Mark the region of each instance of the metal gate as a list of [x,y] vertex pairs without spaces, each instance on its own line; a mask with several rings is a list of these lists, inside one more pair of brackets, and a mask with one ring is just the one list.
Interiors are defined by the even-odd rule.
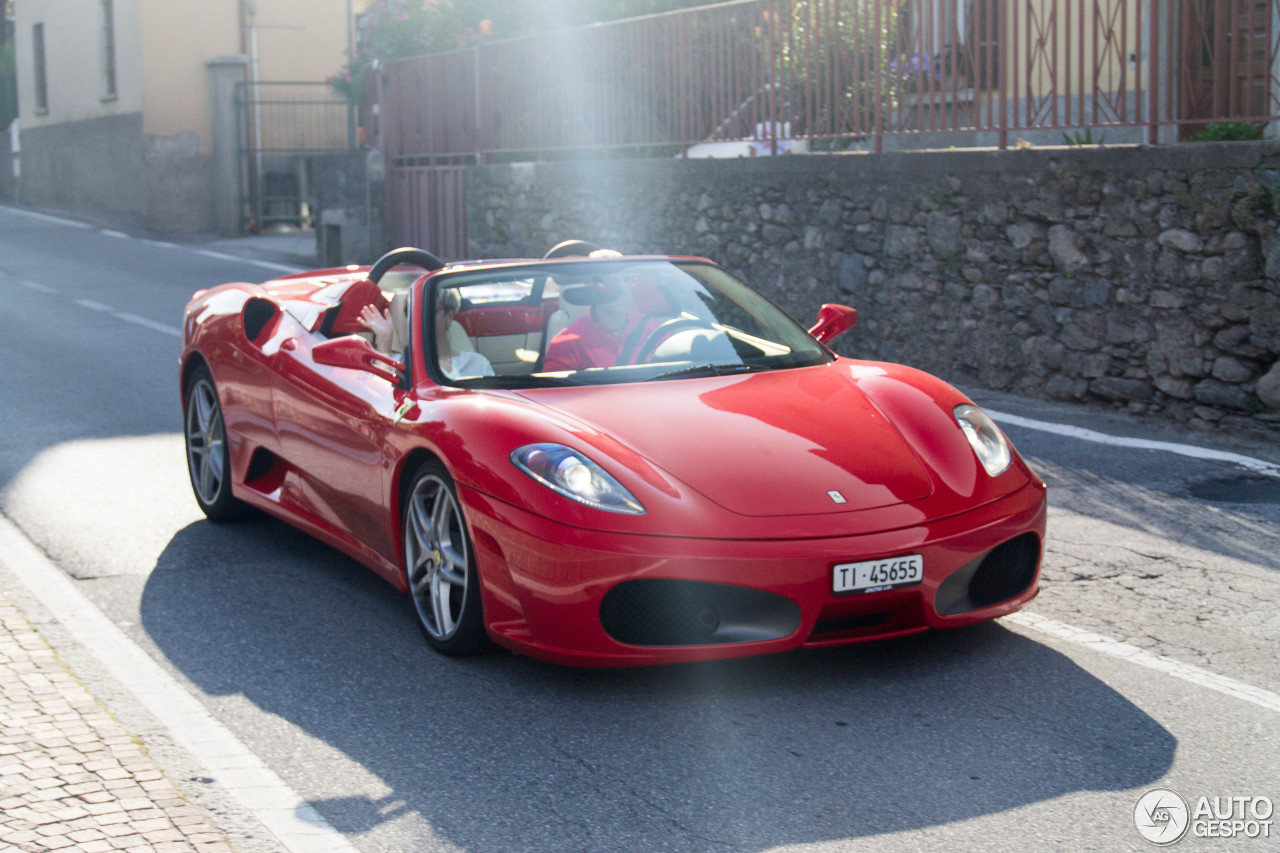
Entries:
[[318,154],[354,150],[358,144],[356,108],[322,82],[237,82],[235,96],[239,153],[241,233],[249,233],[283,227],[306,229],[314,227],[312,216],[309,157]]
[[1183,71],[1179,117],[1187,122],[1180,128],[1184,137],[1193,135],[1204,127],[1205,121],[1234,116],[1261,117],[1271,115],[1280,105],[1275,101],[1277,82],[1275,64],[1277,56],[1275,9],[1273,0],[1185,0],[1182,7]]
[[466,209],[466,165],[445,166],[400,166],[393,170],[390,191],[391,214],[389,221],[395,245],[421,246],[448,260],[467,258]]

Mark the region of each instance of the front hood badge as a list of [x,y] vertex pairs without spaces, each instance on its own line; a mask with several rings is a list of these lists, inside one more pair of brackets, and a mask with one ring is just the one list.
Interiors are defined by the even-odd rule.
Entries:
[[837,490],[832,490],[827,492],[828,495],[835,504],[844,504],[848,502],[843,495]]

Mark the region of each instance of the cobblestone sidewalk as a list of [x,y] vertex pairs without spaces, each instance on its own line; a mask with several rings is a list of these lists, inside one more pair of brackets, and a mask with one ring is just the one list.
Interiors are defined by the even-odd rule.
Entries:
[[0,592],[0,851],[39,852],[61,850],[83,853],[231,853],[231,847],[208,822],[201,810],[187,802],[154,764],[141,741],[122,727],[81,685],[49,645],[9,600]]

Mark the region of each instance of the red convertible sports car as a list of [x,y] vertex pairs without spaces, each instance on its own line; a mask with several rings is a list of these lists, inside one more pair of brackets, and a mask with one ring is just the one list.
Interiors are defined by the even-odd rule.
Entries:
[[211,521],[229,520],[254,507],[284,519],[358,559],[410,595],[422,633],[435,650],[461,656],[497,644],[544,660],[575,666],[613,666],[734,657],[884,638],[987,620],[1014,612],[1036,595],[1045,526],[1045,488],[987,415],[954,387],[908,366],[840,358],[825,345],[856,322],[854,309],[827,304],[808,331],[713,262],[693,257],[620,255],[571,240],[539,259],[444,263],[422,249],[396,249],[371,266],[318,270],[257,284],[233,283],[195,293],[185,312],[181,369],[187,459],[195,496]]

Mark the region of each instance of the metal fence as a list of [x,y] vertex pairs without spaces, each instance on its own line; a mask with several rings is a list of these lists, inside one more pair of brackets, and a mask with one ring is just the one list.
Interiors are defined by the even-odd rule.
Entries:
[[282,224],[303,228],[311,227],[309,157],[316,154],[356,149],[357,125],[354,107],[323,82],[237,82],[235,100],[240,145],[240,188],[243,231],[251,231]]
[[863,146],[877,151],[892,137],[952,135],[957,143],[1007,145],[1025,132],[1123,129],[1130,138],[1152,142],[1219,122],[1267,122],[1280,118],[1278,0],[741,0],[711,6],[511,40],[483,42],[471,49],[387,63],[379,91],[381,143],[395,165],[423,166],[502,159],[534,159],[590,150],[628,149],[641,154],[689,153],[693,145],[721,142],[748,143],[751,153],[770,153],[802,141],[813,149]]

